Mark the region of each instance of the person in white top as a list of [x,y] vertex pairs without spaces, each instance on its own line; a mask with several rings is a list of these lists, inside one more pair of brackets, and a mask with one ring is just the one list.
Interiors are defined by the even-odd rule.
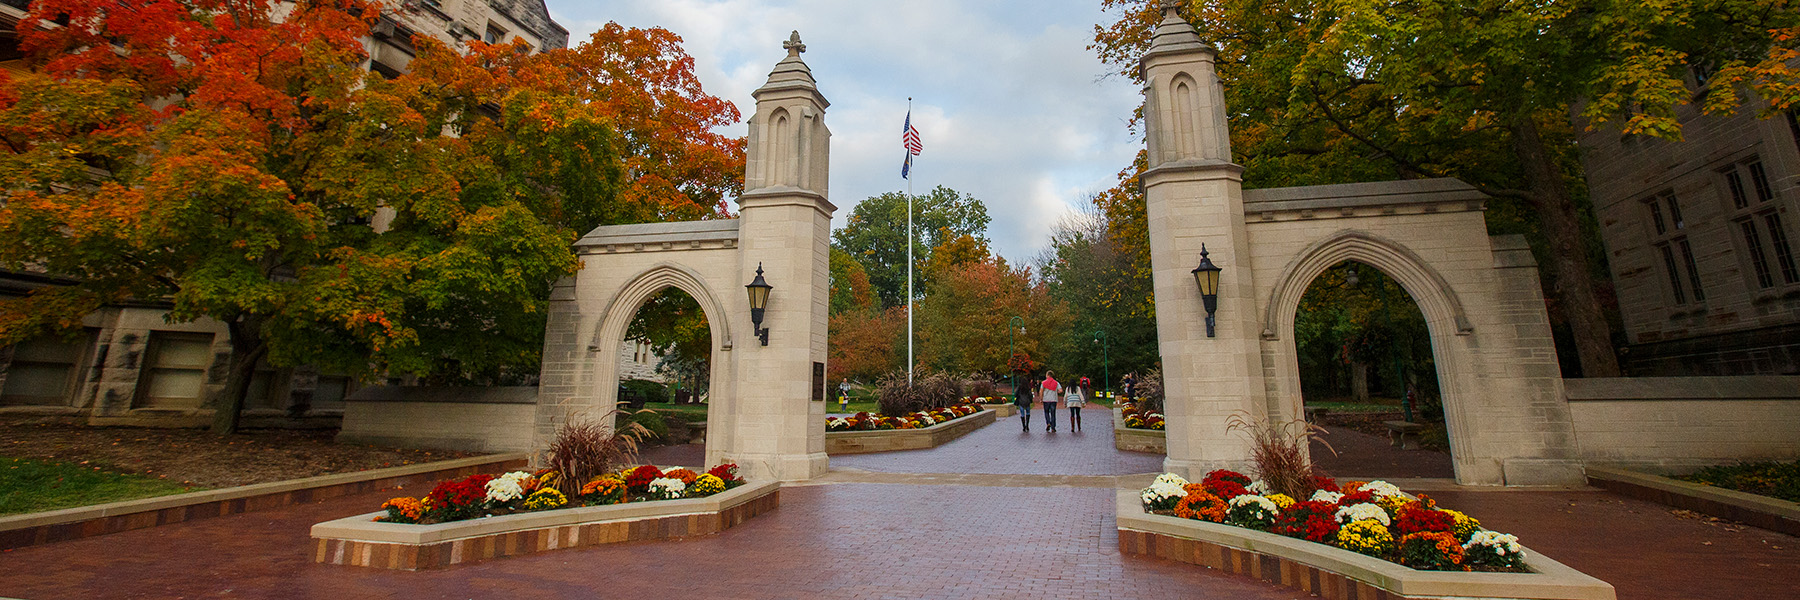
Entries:
[[1053,372],[1047,371],[1041,387],[1041,401],[1043,405],[1046,423],[1046,432],[1053,432],[1057,431],[1056,410],[1060,386],[1053,376]]
[[1081,428],[1081,411],[1085,403],[1084,395],[1086,390],[1079,383],[1078,385],[1070,386],[1065,397],[1065,403],[1070,411],[1070,423],[1072,428],[1072,432],[1080,432]]

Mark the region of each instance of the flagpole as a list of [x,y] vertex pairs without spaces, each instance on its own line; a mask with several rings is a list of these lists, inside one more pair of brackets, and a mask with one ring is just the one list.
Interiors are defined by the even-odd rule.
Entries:
[[[913,266],[914,261],[913,254],[914,237],[913,222],[913,183],[909,173],[907,180],[907,285],[907,310],[908,322],[907,369],[909,385],[913,383],[914,377],[914,319],[913,314],[914,294],[913,283],[914,279]],[[908,98],[908,116],[910,112],[912,98]],[[911,156],[909,151],[909,161]]]

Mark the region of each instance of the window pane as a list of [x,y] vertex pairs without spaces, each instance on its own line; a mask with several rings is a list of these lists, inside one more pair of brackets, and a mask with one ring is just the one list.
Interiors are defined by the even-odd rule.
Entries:
[[342,409],[349,381],[347,377],[335,376],[320,376],[317,381],[311,404],[313,409]]
[[210,362],[211,339],[182,337],[157,337],[157,349],[155,353],[157,367],[170,367],[205,368]]
[[1676,304],[1685,304],[1686,300],[1676,262],[1671,249],[1666,243],[1658,246],[1664,260],[1674,298]]
[[1694,300],[1697,302],[1705,300],[1705,294],[1699,278],[1697,267],[1689,242],[1686,238],[1681,238],[1678,243],[1686,269]]
[[1652,220],[1656,233],[1660,235],[1666,232],[1666,228],[1660,206],[1653,198],[1646,203],[1650,211]]
[[1674,229],[1684,229],[1684,223],[1679,205],[1675,196],[1671,195],[1664,196],[1668,206],[1669,216]]
[[1744,208],[1748,206],[1749,200],[1745,192],[1741,176],[1735,168],[1724,173],[1728,189],[1734,205],[1737,208]]
[[1800,282],[1800,271],[1797,271],[1785,231],[1777,213],[1769,212],[1764,215],[1765,223],[1767,225],[1771,244],[1785,283],[1790,284]]
[[1759,201],[1767,201],[1773,198],[1772,189],[1768,180],[1761,161],[1749,163],[1748,168],[1750,175],[1757,197]]
[[1745,220],[1739,222],[1746,246],[1750,254],[1757,282],[1758,288],[1768,288],[1773,286],[1773,281],[1765,255],[1762,242],[1756,227],[1755,220]]
[[[203,386],[204,372],[200,370],[172,369],[154,369],[150,375],[148,394],[153,406],[197,406]],[[176,400],[187,401],[172,403],[168,400]]]
[[78,361],[86,344],[86,338],[75,341],[66,341],[57,337],[35,339],[20,343],[14,349],[14,361],[73,363]]
[[67,363],[28,363],[14,362],[7,371],[4,388],[0,392],[5,404],[63,404],[68,397],[70,380],[75,365]]

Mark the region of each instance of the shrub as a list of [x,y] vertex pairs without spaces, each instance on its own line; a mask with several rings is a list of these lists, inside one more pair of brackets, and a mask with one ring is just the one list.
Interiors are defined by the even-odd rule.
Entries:
[[994,398],[997,394],[997,387],[995,382],[985,375],[979,374],[975,374],[968,382],[967,388],[969,396],[980,398]]
[[1137,381],[1135,393],[1136,399],[1136,406],[1142,411],[1159,413],[1163,412],[1164,399],[1163,375],[1159,367],[1149,371]]
[[1708,467],[1678,479],[1796,502],[1800,502],[1800,460],[1790,462],[1756,462],[1733,465]]
[[1259,479],[1265,483],[1271,491],[1298,498],[1310,497],[1320,483],[1321,472],[1308,458],[1307,447],[1313,438],[1324,430],[1303,420],[1292,421],[1281,424],[1251,420],[1246,413],[1239,412],[1227,420],[1227,430],[1247,432],[1251,437],[1253,444],[1253,461]]
[[889,417],[903,417],[915,412],[936,410],[960,404],[962,399],[961,379],[946,373],[937,372],[916,376],[914,382],[909,384],[904,373],[889,374],[878,383],[877,402],[881,415]]
[[647,440],[664,441],[668,440],[668,425],[661,415],[652,410],[645,409],[632,414],[630,418],[631,423],[643,429],[642,439]]
[[579,495],[584,484],[595,477],[612,472],[622,466],[636,461],[640,439],[650,432],[647,428],[630,420],[622,426],[609,431],[598,421],[578,418],[563,425],[557,432],[548,449],[547,467],[561,474],[555,480],[555,487],[566,496]]
[[637,379],[621,381],[620,386],[625,388],[644,398],[646,402],[659,403],[665,403],[670,402],[670,396],[667,388],[664,384],[653,381]]

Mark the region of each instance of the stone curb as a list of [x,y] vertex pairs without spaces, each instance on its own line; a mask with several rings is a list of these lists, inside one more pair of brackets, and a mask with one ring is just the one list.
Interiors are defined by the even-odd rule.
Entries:
[[1800,536],[1800,504],[1769,497],[1695,483],[1635,471],[1589,465],[1585,468],[1590,484],[1622,495],[1701,513],[1789,535]]
[[1112,409],[1113,415],[1113,427],[1115,442],[1115,448],[1119,450],[1159,454],[1166,454],[1166,431],[1143,429],[1135,429],[1124,426],[1124,419],[1122,409],[1116,407]]
[[465,458],[187,493],[4,517],[0,517],[0,550],[50,543],[214,517],[278,508],[378,490],[406,484],[450,478],[487,471],[497,471],[526,464],[527,456],[522,453],[507,453]]
[[1122,553],[1151,555],[1218,568],[1335,599],[1377,597],[1383,593],[1405,598],[1468,599],[1513,598],[1539,600],[1617,600],[1613,586],[1526,548],[1529,573],[1502,573],[1421,571],[1339,548],[1240,527],[1145,513],[1137,490],[1119,490],[1117,498],[1117,523]]

